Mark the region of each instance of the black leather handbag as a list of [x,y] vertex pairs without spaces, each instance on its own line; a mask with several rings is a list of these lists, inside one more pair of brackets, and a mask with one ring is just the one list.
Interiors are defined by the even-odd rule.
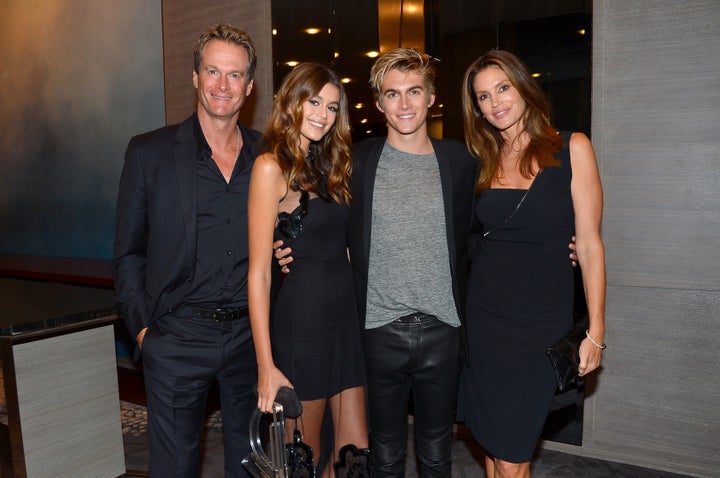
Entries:
[[554,344],[546,349],[546,353],[552,363],[559,391],[563,391],[576,382],[578,376],[579,354],[579,348],[581,343],[586,336],[586,331],[589,327],[589,320],[586,314],[573,327],[570,332]]

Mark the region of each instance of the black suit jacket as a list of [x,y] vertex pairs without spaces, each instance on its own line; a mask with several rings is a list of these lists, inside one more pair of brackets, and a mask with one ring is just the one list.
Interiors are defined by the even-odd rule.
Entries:
[[[201,139],[195,134],[195,114],[183,122],[131,138],[126,151],[117,204],[114,255],[111,271],[117,293],[116,300],[132,338],[136,337],[140,330],[181,302],[190,287],[196,262],[197,215],[196,161]],[[257,157],[260,132],[241,127],[245,146],[251,148],[251,158]],[[251,174],[249,166],[244,174]]]
[[[475,181],[479,170],[479,162],[470,155],[465,145],[453,140],[439,140],[431,138],[432,145],[438,162],[442,187],[453,292],[456,308],[461,321],[464,325],[467,267],[469,242],[474,200]],[[372,216],[372,202],[377,166],[387,138],[373,138],[364,141],[355,146],[353,152],[353,202],[350,214],[348,241],[351,261],[355,276],[356,299],[360,320],[364,327],[366,316],[367,286]],[[412,243],[407,246],[412,249]]]

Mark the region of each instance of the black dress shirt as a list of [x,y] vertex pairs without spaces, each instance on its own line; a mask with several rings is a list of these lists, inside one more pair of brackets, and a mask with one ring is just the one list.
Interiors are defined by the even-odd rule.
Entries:
[[185,305],[204,307],[247,307],[248,240],[247,227],[247,209],[248,191],[251,168],[254,161],[249,143],[250,139],[243,133],[243,145],[228,183],[212,158],[212,152],[196,119],[195,126],[200,148],[197,154],[196,170],[197,180],[197,244],[195,272],[190,290],[184,301]]

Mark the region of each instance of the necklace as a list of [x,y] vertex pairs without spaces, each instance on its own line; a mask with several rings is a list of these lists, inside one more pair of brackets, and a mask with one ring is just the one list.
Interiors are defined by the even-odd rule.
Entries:
[[239,155],[240,147],[240,140],[241,136],[240,132],[239,125],[236,124],[237,135],[236,150],[235,159],[237,159]]

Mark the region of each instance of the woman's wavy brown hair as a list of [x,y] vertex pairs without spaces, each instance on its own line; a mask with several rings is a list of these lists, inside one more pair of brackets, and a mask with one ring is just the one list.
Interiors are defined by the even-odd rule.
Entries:
[[[263,138],[264,150],[273,154],[284,174],[291,189],[312,192],[327,200],[331,199],[340,204],[350,204],[351,200],[350,179],[352,168],[348,102],[343,86],[335,73],[325,66],[315,63],[302,63],[294,68],[284,79],[276,94],[273,111]],[[303,104],[308,100],[318,95],[326,83],[337,87],[340,93],[340,103],[334,124],[321,140],[310,144],[310,155],[312,160],[308,159],[300,148],[300,135],[303,119]]]
[[489,188],[500,167],[501,152],[504,141],[499,131],[483,117],[473,89],[473,82],[477,74],[489,67],[496,66],[502,69],[527,105],[522,121],[524,130],[530,137],[530,142],[520,157],[520,171],[524,178],[532,178],[534,159],[540,170],[560,164],[553,156],[562,148],[562,138],[549,122],[550,108],[545,94],[532,77],[523,62],[510,52],[499,50],[491,50],[483,55],[470,65],[464,76],[462,96],[465,139],[468,149],[480,160],[482,165],[476,188],[478,192]]

